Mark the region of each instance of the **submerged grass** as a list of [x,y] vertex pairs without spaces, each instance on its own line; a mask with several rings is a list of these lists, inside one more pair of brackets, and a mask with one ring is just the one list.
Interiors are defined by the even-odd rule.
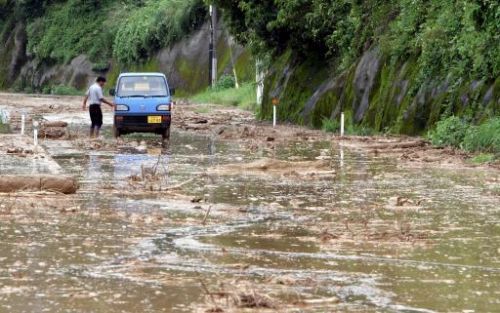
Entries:
[[232,88],[219,90],[209,89],[203,92],[192,97],[191,99],[194,103],[203,104],[218,104],[228,106],[232,106],[247,110],[256,110],[256,95],[255,86],[252,82],[247,84],[245,84],[239,88]]
[[494,154],[488,153],[481,153],[469,159],[469,162],[475,164],[483,164],[490,163],[494,162],[497,158],[498,157]]
[[0,134],[6,134],[10,133],[10,128],[9,124],[3,124],[0,120]]

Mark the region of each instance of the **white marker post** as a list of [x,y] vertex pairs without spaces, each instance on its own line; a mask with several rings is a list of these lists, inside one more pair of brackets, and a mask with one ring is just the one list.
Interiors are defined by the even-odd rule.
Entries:
[[275,98],[274,97],[272,101],[273,107],[273,127],[276,127],[277,123],[277,107],[279,104],[279,99]]
[[21,135],[24,135],[25,133],[25,128],[26,114],[23,112],[21,116]]
[[38,145],[38,128],[39,124],[38,121],[34,121],[33,124],[33,133],[34,139],[33,137],[34,143],[35,149]]
[[341,119],[340,124],[341,122],[340,131],[340,136],[343,137],[344,137],[345,131],[345,116],[343,111],[341,114]]

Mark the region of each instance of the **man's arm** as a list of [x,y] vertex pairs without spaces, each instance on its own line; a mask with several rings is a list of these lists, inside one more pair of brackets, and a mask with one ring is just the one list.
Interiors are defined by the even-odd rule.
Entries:
[[83,103],[82,109],[85,111],[86,109],[86,105],[89,97],[87,93],[84,98]]
[[101,102],[102,102],[108,105],[113,108],[115,107],[114,103],[113,103],[109,101],[104,98],[101,98]]
[[100,88],[99,91],[99,97],[101,102],[106,104],[113,108],[116,106],[111,102],[105,99],[104,97],[102,88]]

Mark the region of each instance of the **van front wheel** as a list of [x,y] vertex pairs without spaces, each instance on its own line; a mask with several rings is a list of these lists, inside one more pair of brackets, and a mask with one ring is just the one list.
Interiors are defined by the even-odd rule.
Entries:
[[119,138],[121,135],[121,130],[118,128],[117,127],[115,124],[113,127],[113,134],[114,138]]
[[161,133],[162,137],[162,138],[165,142],[165,140],[170,140],[170,127],[166,127],[168,128],[163,129]]

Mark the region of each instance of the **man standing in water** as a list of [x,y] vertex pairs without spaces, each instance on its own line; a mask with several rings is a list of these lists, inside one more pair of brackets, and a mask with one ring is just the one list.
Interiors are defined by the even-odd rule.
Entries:
[[106,78],[99,76],[96,81],[88,90],[84,99],[83,104],[83,109],[85,112],[88,101],[90,104],[89,109],[91,121],[90,138],[97,138],[103,123],[103,116],[101,108],[101,103],[105,103],[114,109],[114,104],[104,98],[102,89],[106,83]]

